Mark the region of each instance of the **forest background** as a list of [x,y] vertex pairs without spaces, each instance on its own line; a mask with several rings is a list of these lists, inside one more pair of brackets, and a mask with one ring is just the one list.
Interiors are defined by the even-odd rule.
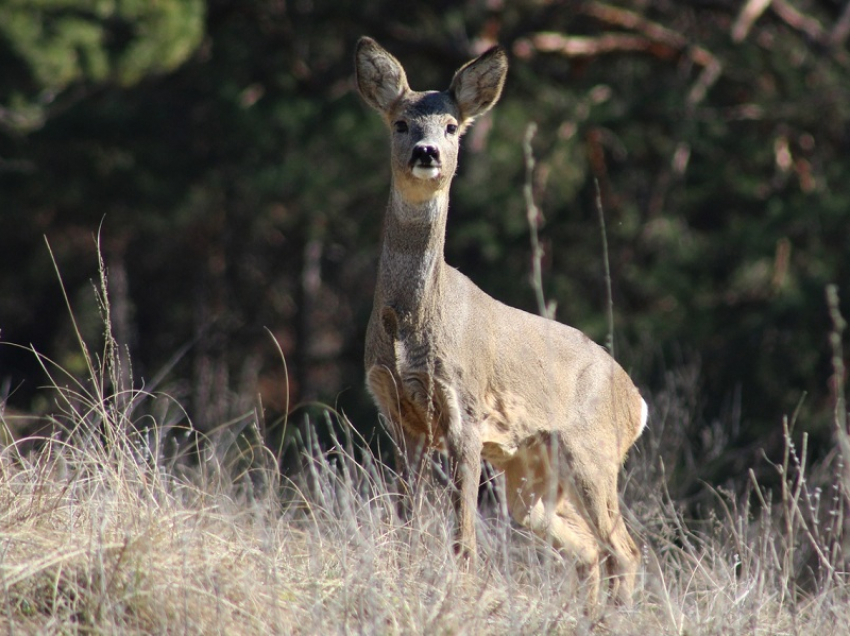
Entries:
[[[607,233],[618,358],[650,398],[654,422],[675,430],[678,415],[665,410],[664,393],[675,392],[690,411],[678,461],[668,469],[682,502],[704,482],[736,490],[783,449],[782,417],[795,414],[815,459],[833,453],[835,394],[826,285],[837,284],[844,316],[850,313],[850,3],[837,0],[563,2],[490,0],[416,3],[307,0],[0,0],[0,400],[14,436],[44,432],[54,405],[34,349],[82,378],[87,371],[51,257],[51,250],[80,328],[88,342],[102,341],[104,327],[96,294],[99,248],[107,268],[113,335],[127,361],[121,382],[172,395],[201,432],[252,419],[260,396],[264,434],[278,446],[287,412],[290,432],[304,425],[297,414],[324,403],[343,411],[368,439],[375,439],[379,421],[363,386],[362,353],[389,181],[387,132],[354,91],[352,53],[357,37],[370,34],[404,63],[414,89],[447,87],[455,67],[497,42],[510,51],[511,69],[502,102],[466,135],[452,197],[445,257],[488,293],[509,304],[536,312],[525,185],[539,207],[543,294],[557,305],[557,318],[604,342],[607,334],[605,269],[596,194],[598,182]],[[523,143],[533,122],[534,171],[528,171]]]

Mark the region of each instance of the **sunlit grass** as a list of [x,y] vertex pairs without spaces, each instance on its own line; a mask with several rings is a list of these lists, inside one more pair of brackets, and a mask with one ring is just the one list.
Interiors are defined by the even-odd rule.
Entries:
[[[43,440],[39,450],[21,456],[13,445],[0,453],[0,620],[15,633],[119,632],[124,633],[475,633],[697,633],[837,633],[850,617],[844,544],[836,526],[846,495],[840,484],[818,494],[820,510],[813,509],[798,474],[790,475],[787,501],[763,508],[754,488],[749,500],[762,510],[756,514],[747,503],[724,500],[726,514],[692,532],[665,494],[663,483],[631,485],[633,528],[644,544],[644,559],[634,609],[605,608],[598,622],[587,620],[576,602],[573,572],[555,553],[510,523],[497,505],[480,523],[480,563],[469,571],[456,561],[451,546],[452,521],[447,493],[437,484],[418,496],[409,519],[400,518],[393,473],[370,454],[345,442],[324,451],[312,444],[304,447],[305,468],[297,482],[280,484],[272,466],[255,462],[251,469],[264,478],[244,479],[245,464],[215,460],[231,453],[205,444],[198,463],[151,451],[150,437],[114,425],[127,419],[107,407],[88,406],[89,421],[78,425],[68,440]],[[90,430],[93,425],[115,427],[110,435]]]
[[[195,431],[181,406],[166,395],[134,389],[126,355],[110,338],[108,300],[101,290],[106,345],[95,355],[80,338],[90,376],[78,380],[40,356],[54,407],[52,437],[11,443],[0,450],[0,624],[7,633],[374,634],[841,634],[850,622],[847,513],[848,487],[839,450],[818,466],[807,466],[805,434],[795,432],[793,418],[785,424],[786,453],[777,463],[781,492],[767,493],[750,473],[739,476],[743,494],[712,492],[715,504],[705,520],[688,520],[667,486],[682,444],[689,444],[688,373],[672,374],[669,388],[652,398],[654,418],[623,474],[629,525],[644,551],[634,608],[604,607],[597,619],[584,616],[572,567],[546,545],[511,523],[499,500],[497,479],[479,520],[479,558],[473,567],[457,561],[452,548],[453,522],[449,494],[438,479],[418,490],[402,515],[397,475],[356,438],[352,425],[338,414],[310,423],[300,448],[301,466],[292,480],[281,480],[274,455],[261,444],[256,412],[204,436]],[[309,430],[329,425],[343,434],[321,447]],[[0,410],[0,428],[8,424]]]

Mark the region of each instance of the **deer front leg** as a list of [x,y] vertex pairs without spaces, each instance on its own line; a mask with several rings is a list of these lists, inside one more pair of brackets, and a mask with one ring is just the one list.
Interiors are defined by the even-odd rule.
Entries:
[[455,547],[459,555],[471,561],[476,559],[476,545],[475,518],[477,511],[477,501],[481,470],[481,457],[482,443],[476,429],[468,422],[464,422],[455,391],[448,387],[444,396],[445,414],[448,418],[446,429],[446,442],[453,484],[452,496],[458,524]]
[[472,561],[476,559],[476,544],[475,517],[477,513],[477,501],[481,470],[480,457],[481,444],[477,436],[471,436],[461,433],[461,439],[448,441],[449,454],[453,483],[453,501],[458,523],[455,545],[456,552],[461,556]]

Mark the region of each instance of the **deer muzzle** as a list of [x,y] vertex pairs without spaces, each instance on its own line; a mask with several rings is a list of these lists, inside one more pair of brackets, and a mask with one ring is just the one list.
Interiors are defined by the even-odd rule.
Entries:
[[440,174],[441,165],[439,147],[427,144],[417,144],[414,148],[411,156],[410,165],[413,175],[420,179],[432,179],[437,178]]

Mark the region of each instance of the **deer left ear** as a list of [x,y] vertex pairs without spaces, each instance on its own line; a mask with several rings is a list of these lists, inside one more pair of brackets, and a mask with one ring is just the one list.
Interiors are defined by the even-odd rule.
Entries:
[[461,111],[461,120],[463,124],[468,124],[473,119],[489,110],[499,99],[504,85],[508,67],[508,59],[505,50],[497,45],[461,67],[455,74],[450,86],[449,91],[454,97]]

